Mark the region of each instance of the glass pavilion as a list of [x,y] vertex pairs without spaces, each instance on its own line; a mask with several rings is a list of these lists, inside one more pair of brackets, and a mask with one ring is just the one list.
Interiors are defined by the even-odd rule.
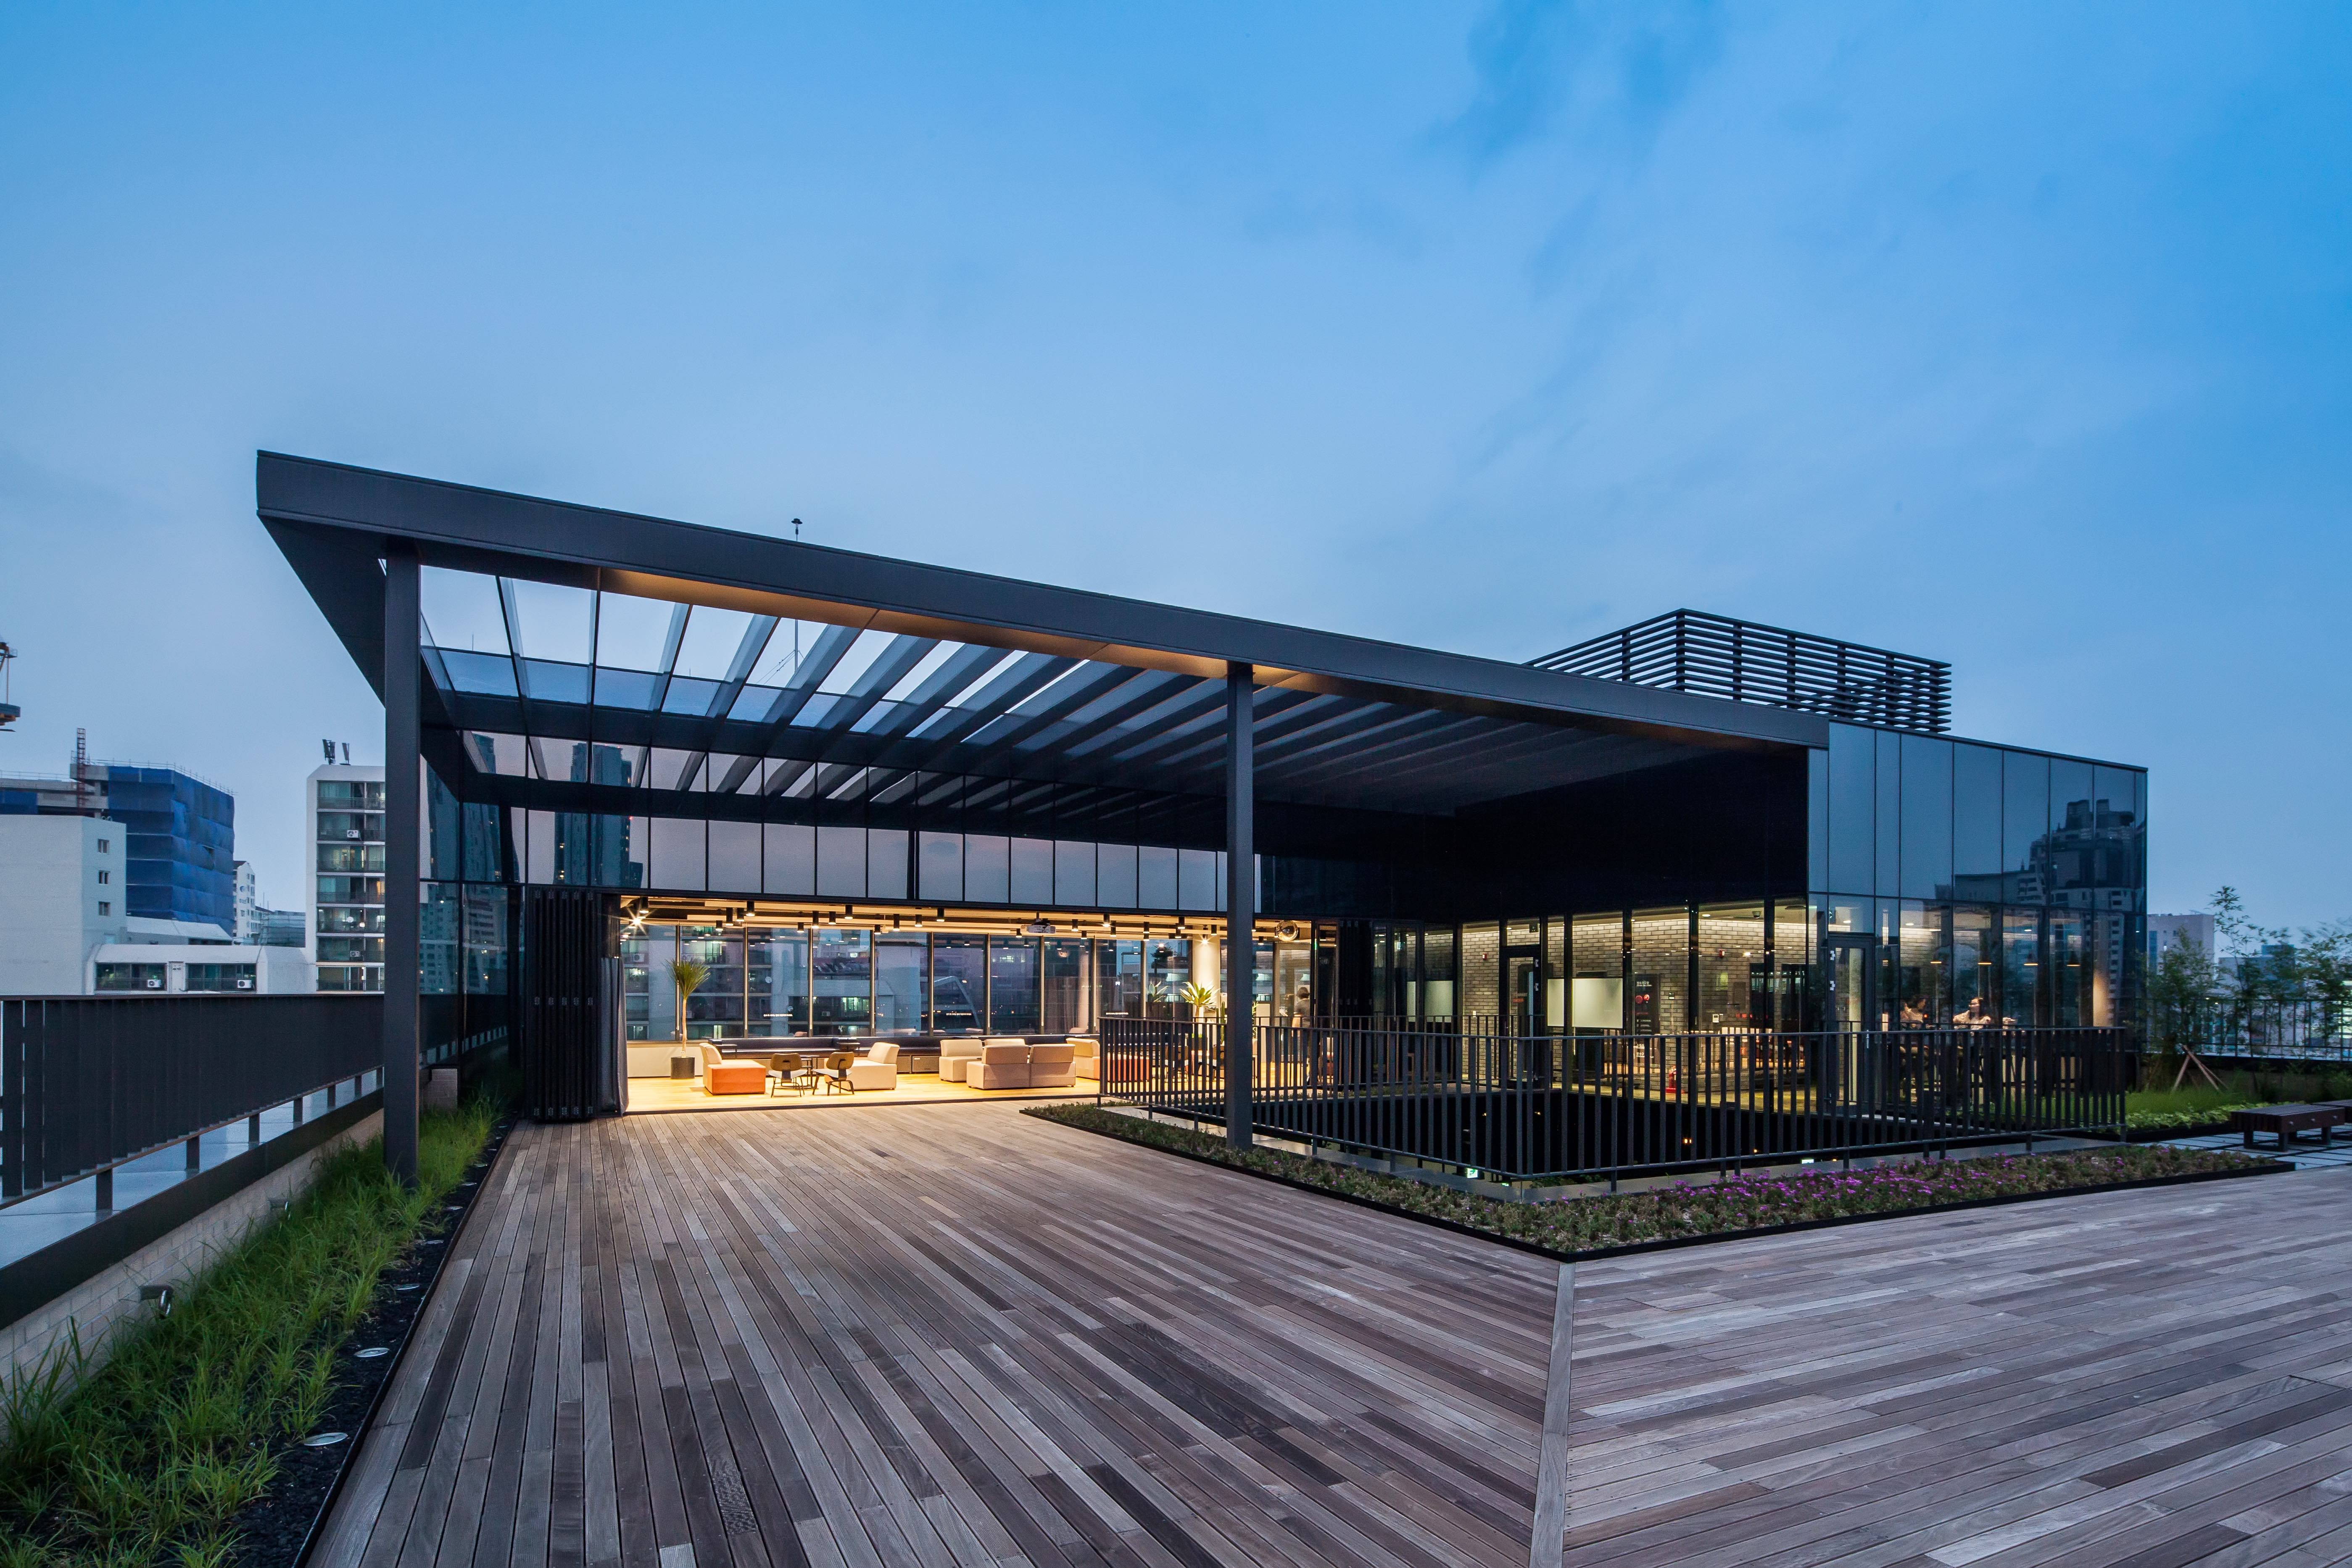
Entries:
[[[1262,1020],[1376,1016],[1540,1032],[1926,1026],[1969,1017],[2048,1026],[2127,1023],[2145,942],[2145,771],[1944,735],[1942,666],[1906,662],[1937,694],[1910,709],[1855,700],[1847,666],[1903,657],[1695,616],[1671,628],[1673,676],[1585,656],[1510,665],[264,454],[260,513],[363,669],[400,705],[395,566],[416,562],[415,749],[425,763],[417,942],[443,959],[415,966],[479,1000],[436,1005],[471,1030],[525,981],[529,900],[558,891],[595,899],[617,973],[594,1026],[618,1037],[1065,1032],[1113,1014],[1181,1015],[1186,986],[1230,994],[1244,975]],[[681,1020],[663,972],[680,954],[709,966]],[[1253,934],[1246,967],[1226,942],[1237,889]],[[1711,688],[1685,667],[1726,646],[1730,674]],[[1239,796],[1248,876],[1226,861]]]

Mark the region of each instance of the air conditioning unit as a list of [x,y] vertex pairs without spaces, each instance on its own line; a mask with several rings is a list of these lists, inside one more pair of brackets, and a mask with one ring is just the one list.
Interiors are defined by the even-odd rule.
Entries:
[[236,988],[242,990],[251,990],[254,986],[254,982],[252,978],[240,976],[236,982]]
[[163,980],[159,977],[148,977],[144,983],[146,989],[162,989],[163,985]]

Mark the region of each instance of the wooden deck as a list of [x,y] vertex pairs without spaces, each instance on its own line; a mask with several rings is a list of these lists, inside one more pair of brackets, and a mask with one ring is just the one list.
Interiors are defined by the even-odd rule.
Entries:
[[[1013,1108],[971,1104],[822,1116],[656,1116],[519,1131],[462,1236],[315,1561],[321,1566],[617,1563],[653,1568],[767,1564],[1525,1564],[1555,1269],[1539,1258],[1020,1117]],[[1570,1563],[2311,1565],[2352,1561],[2352,1173],[2330,1171],[1903,1220],[1582,1266],[1576,1332]]]

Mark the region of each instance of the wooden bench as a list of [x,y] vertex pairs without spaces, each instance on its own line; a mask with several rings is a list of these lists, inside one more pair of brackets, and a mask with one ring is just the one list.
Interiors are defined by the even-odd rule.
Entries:
[[2282,1152],[2292,1147],[2303,1131],[2318,1131],[2323,1145],[2332,1142],[2333,1129],[2347,1121],[2347,1110],[2342,1106],[2301,1104],[2271,1106],[2231,1111],[2231,1127],[2242,1133],[2244,1148],[2254,1148],[2256,1132],[2274,1134]]

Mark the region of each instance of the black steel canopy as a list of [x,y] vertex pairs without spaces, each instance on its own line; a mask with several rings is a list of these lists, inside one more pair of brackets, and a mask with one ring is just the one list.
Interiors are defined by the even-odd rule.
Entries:
[[[1728,749],[1774,750],[1826,744],[1827,720],[1801,713],[267,453],[257,462],[258,513],[368,679],[383,691],[384,556],[414,553],[425,572],[423,719],[425,752],[460,795],[577,810],[642,811],[610,792],[651,792],[673,810],[695,795],[708,815],[757,816],[772,802],[846,798],[919,804],[929,779],[963,774],[1198,794],[1223,793],[1228,666],[1253,666],[1255,791],[1263,801],[1433,814]],[[524,584],[550,584],[578,595],[562,647],[542,647],[520,602]],[[467,574],[483,608],[463,637],[433,624],[435,572]],[[625,615],[661,632],[618,654],[604,629]],[[705,660],[690,669],[680,650],[698,641]]]

